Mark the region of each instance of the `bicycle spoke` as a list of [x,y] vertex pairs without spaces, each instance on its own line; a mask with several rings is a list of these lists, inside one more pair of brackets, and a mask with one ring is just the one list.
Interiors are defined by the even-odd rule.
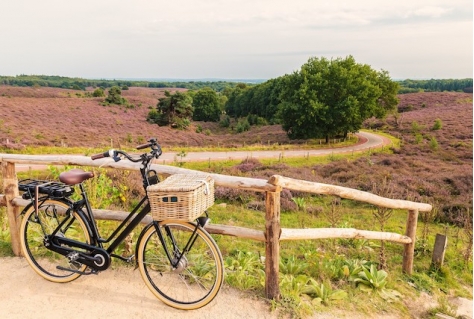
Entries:
[[[152,292],[164,302],[174,307],[182,309],[194,309],[204,306],[214,298],[221,286],[223,279],[223,267],[222,258],[215,243],[209,235],[200,228],[196,230],[196,226],[189,223],[176,221],[160,225],[163,235],[163,243],[154,228],[150,228],[145,235],[144,239],[139,244],[139,266],[143,278]],[[191,241],[188,251],[184,254],[180,253]],[[195,232],[195,239],[189,240]],[[166,252],[170,252],[169,258]]]

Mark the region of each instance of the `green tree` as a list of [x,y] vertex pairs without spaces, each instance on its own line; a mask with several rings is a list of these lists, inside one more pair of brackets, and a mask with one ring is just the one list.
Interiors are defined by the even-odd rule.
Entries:
[[190,123],[193,113],[192,99],[191,96],[184,92],[176,92],[173,94],[168,91],[165,91],[165,97],[159,99],[156,109],[150,111],[147,118],[148,121],[161,125],[170,125],[171,127],[186,128]]
[[221,112],[219,98],[216,92],[212,88],[207,87],[199,90],[194,94],[193,99],[193,106],[194,108],[193,119],[197,121],[210,121],[215,122],[219,121]]
[[104,97],[105,95],[104,90],[102,88],[98,88],[94,90],[92,94],[93,97]]
[[124,98],[121,95],[121,90],[118,86],[114,86],[109,89],[107,98],[105,100],[107,103],[121,105],[128,104],[128,101]]
[[285,78],[281,96],[280,115],[283,126],[289,137],[294,139],[325,138],[327,142],[330,137],[338,135],[346,136],[350,132],[356,132],[361,128],[364,120],[374,116],[379,118],[394,110],[398,102],[396,96],[398,89],[398,84],[390,80],[387,71],[377,72],[368,65],[356,63],[354,57],[350,56],[344,59],[340,58],[332,60],[324,58],[310,58],[307,63],[302,66],[300,70]]

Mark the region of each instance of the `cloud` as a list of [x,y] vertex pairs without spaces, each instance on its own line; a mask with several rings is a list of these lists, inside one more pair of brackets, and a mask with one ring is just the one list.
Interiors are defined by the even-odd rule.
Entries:
[[[80,75],[87,70],[96,72],[98,76],[141,76],[140,72],[153,73],[157,76],[173,77],[180,65],[179,77],[185,77],[187,72],[195,77],[219,75],[233,77],[225,72],[234,72],[240,77],[245,77],[245,73],[257,77],[277,76],[300,66],[311,56],[342,57],[350,54],[366,63],[391,71],[401,67],[400,59],[415,61],[420,73],[443,68],[447,74],[456,67],[472,65],[472,0],[403,0],[383,2],[376,0],[344,1],[284,0],[176,0],[172,1],[152,0],[100,0],[65,1],[61,0],[16,0],[7,2],[0,12],[0,30],[4,30],[0,57],[5,63],[1,72],[29,74],[28,68],[38,70],[45,74],[52,69],[55,73]],[[459,57],[452,63],[433,63],[433,61],[446,61],[450,54]],[[466,72],[472,75],[472,68]]]

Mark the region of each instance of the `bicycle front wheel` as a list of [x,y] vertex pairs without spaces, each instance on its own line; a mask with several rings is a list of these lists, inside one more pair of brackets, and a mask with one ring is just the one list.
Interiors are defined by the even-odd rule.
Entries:
[[155,227],[148,227],[138,246],[138,264],[143,280],[154,295],[166,304],[175,308],[186,310],[196,309],[204,306],[211,302],[217,294],[223,282],[224,275],[222,255],[215,242],[205,230],[200,227],[196,228],[194,224],[182,221],[164,221],[157,223],[162,235],[162,241]]
[[56,235],[81,242],[90,243],[90,237],[85,223],[79,215],[75,212],[70,213],[68,202],[56,200],[49,199],[39,203],[38,211],[36,213],[34,205],[27,206],[23,212],[23,217],[20,227],[20,240],[22,252],[30,266],[34,269],[34,271],[47,280],[60,283],[69,282],[79,277],[87,266],[71,260],[66,257],[47,248],[44,243],[46,236],[50,235],[62,224]]

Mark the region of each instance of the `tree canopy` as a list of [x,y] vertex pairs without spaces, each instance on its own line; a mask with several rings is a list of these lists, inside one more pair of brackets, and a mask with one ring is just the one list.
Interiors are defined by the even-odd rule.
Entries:
[[193,120],[200,121],[211,121],[215,122],[219,121],[221,113],[220,102],[219,98],[217,94],[213,89],[207,87],[202,89],[201,89],[193,94],[192,99],[193,99],[192,104],[194,108]]
[[289,137],[294,139],[327,138],[338,135],[345,135],[349,132],[354,132],[360,129],[364,120],[373,116],[382,117],[390,111],[395,109],[398,102],[396,96],[398,89],[398,84],[390,80],[388,73],[384,71],[378,72],[372,69],[369,65],[356,63],[354,57],[350,56],[344,59],[340,58],[332,60],[324,58],[310,58],[307,63],[302,66],[300,70],[284,78],[281,92],[280,117],[284,128],[287,132]]
[[193,113],[192,98],[187,93],[178,91],[173,94],[168,91],[165,91],[165,97],[159,99],[157,106],[157,108],[149,112],[147,119],[149,121],[161,125],[168,125],[179,128],[186,128],[190,123]]

